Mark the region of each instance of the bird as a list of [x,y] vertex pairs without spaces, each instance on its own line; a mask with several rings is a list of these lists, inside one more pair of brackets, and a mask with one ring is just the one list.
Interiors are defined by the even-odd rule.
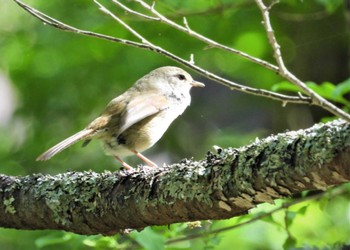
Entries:
[[82,145],[84,147],[93,139],[97,139],[102,142],[102,146],[106,154],[114,157],[127,170],[134,169],[121,158],[132,154],[138,157],[150,167],[157,167],[157,165],[141,153],[155,144],[163,135],[174,120],[185,111],[190,104],[191,100],[190,89],[193,87],[205,87],[203,83],[194,80],[190,74],[180,68],[172,66],[166,66],[155,69],[135,82],[131,87],[122,94],[111,100],[99,117],[95,119],[83,129],[69,137],[58,143],[37,157],[36,161],[47,161],[60,152],[80,141],[84,141]]

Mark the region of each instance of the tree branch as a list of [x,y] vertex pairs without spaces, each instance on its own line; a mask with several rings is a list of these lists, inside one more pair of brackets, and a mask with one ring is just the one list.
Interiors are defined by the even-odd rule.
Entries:
[[[66,24],[55,19],[29,6],[18,0],[14,0],[17,4],[32,15],[40,20],[44,23],[61,30],[78,34],[106,40],[151,51],[165,56],[172,60],[181,64],[197,72],[202,75],[219,83],[231,89],[258,96],[264,97],[283,102],[283,106],[288,103],[307,104],[312,104],[310,97],[298,96],[293,96],[276,93],[275,92],[262,89],[258,89],[241,85],[212,73],[194,64],[192,60],[185,60],[166,50],[149,42],[148,40],[144,39],[141,35],[129,26],[128,30],[132,29],[132,33],[142,41],[140,42],[134,42],[134,41],[117,38],[89,31],[79,29]],[[103,7],[102,9],[105,14],[108,14],[116,20],[110,13],[111,13],[99,3]],[[128,25],[124,22],[125,25]]]
[[[278,67],[260,59],[251,56],[242,52],[223,45],[201,35],[190,28],[185,17],[184,19],[184,26],[179,25],[162,15],[152,6],[141,0],[134,0],[150,12],[157,17],[149,16],[130,9],[116,0],[110,0],[126,11],[137,16],[150,20],[163,22],[174,28],[187,33],[195,38],[208,44],[209,46],[219,48],[232,53],[237,54],[253,62],[261,65],[271,70],[276,71],[284,78],[297,86],[306,93],[310,97],[305,97],[301,95],[297,96],[289,96],[262,89],[256,89],[238,84],[218,76],[195,65],[193,60],[193,54],[191,54],[191,60],[185,60],[160,47],[153,44],[146,39],[139,33],[119,18],[112,13],[100,3],[95,0],[94,2],[99,5],[100,9],[122,25],[131,33],[141,40],[141,43],[123,39],[108,36],[88,31],[81,30],[63,23],[50,17],[43,13],[25,4],[18,0],[14,0],[18,5],[43,22],[56,28],[75,33],[94,37],[111,41],[152,51],[163,55],[192,69],[205,76],[231,89],[259,96],[267,97],[271,99],[282,101],[285,106],[288,102],[295,103],[306,103],[319,106],[345,120],[350,121],[350,115],[326,100],[311,89],[303,82],[295,76],[286,68],[281,54],[280,47],[274,34],[269,17],[269,9],[273,6],[267,7],[264,5],[263,0],[255,0],[263,16],[263,23],[266,30],[269,41],[274,51],[274,55],[277,61]],[[273,2],[273,4],[277,3],[278,1]]]
[[302,90],[309,96],[310,96],[312,100],[312,104],[319,106],[327,110],[333,114],[350,122],[350,115],[345,112],[337,107],[333,104],[325,99],[315,92],[299,79],[288,70],[285,65],[280,48],[280,46],[275,36],[274,31],[271,24],[269,15],[269,11],[272,7],[272,6],[278,2],[278,0],[272,2],[272,4],[268,7],[264,4],[263,0],[255,0],[257,5],[261,11],[263,18],[263,24],[265,28],[269,42],[274,52],[274,56],[278,65],[278,71],[280,75],[298,87]]
[[[157,19],[152,19],[155,21],[159,21],[164,23],[197,39],[207,44],[213,48],[217,48],[221,49],[230,53],[236,54],[250,61],[260,65],[264,67],[273,71],[278,72],[278,67],[268,62],[252,56],[248,54],[243,52],[224,45],[219,43],[200,34],[192,30],[189,26],[185,17],[184,18],[184,27],[174,22],[167,18],[156,10],[155,7],[148,4],[144,1],[140,0],[134,0],[157,17]],[[115,3],[121,7],[126,11],[132,14],[136,14],[132,12],[131,13],[129,8],[126,8],[126,6],[121,4],[118,0],[110,0]]]
[[305,190],[324,190],[333,185],[350,181],[350,125],[343,121],[337,120],[326,124],[318,124],[309,129],[289,132],[268,137],[241,148],[218,149],[216,154],[208,153],[205,159],[198,161],[184,160],[179,163],[157,169],[139,169],[133,172],[71,172],[54,176],[38,174],[22,177],[0,175],[0,226],[21,229],[60,229],[82,234],[101,234],[110,235],[130,228],[139,229],[152,225],[165,225],[177,222],[229,218],[243,214],[260,203],[271,202],[275,199],[287,197]]

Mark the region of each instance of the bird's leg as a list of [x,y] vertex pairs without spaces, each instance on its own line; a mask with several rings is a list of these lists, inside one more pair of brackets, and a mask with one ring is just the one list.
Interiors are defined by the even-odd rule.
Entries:
[[132,167],[128,164],[122,160],[122,159],[117,156],[114,156],[116,160],[118,160],[123,166],[126,170],[131,170],[134,168]]
[[129,150],[132,152],[138,157],[142,160],[148,165],[152,167],[158,168],[157,164],[156,164],[150,160],[146,157],[144,156],[140,153],[135,150],[131,149]]

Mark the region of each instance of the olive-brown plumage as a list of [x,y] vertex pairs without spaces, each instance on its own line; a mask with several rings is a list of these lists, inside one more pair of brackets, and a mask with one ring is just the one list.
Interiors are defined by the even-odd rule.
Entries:
[[170,66],[166,66],[154,70],[140,79],[130,88],[125,92],[111,101],[99,117],[92,121],[87,127],[57,144],[45,152],[36,159],[39,161],[45,161],[77,142],[83,140],[83,146],[87,145],[92,139],[98,139],[102,141],[103,147],[107,154],[114,156],[126,169],[132,168],[119,157],[135,154],[152,167],[157,165],[139,153],[153,146],[162,136],[169,126],[190,104],[191,99],[190,92],[191,87],[204,87],[204,84],[194,81],[190,75],[182,69]]

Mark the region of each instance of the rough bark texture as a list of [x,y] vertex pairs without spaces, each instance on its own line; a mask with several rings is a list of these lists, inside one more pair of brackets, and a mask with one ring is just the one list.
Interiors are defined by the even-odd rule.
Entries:
[[325,190],[330,186],[350,181],[350,125],[338,120],[325,124],[318,124],[307,130],[293,131],[258,140],[247,146],[236,149],[218,149],[216,153],[208,153],[202,161],[186,160],[160,169],[139,169],[133,172],[126,171],[97,173],[93,172],[70,172],[54,176],[37,174],[29,176],[19,177],[0,175],[0,226],[9,228],[28,229],[60,229],[82,234],[113,234],[131,228],[138,229],[151,225],[165,225],[177,222],[212,219],[225,219],[243,214],[260,203],[271,202],[277,198],[286,197],[304,190]]

